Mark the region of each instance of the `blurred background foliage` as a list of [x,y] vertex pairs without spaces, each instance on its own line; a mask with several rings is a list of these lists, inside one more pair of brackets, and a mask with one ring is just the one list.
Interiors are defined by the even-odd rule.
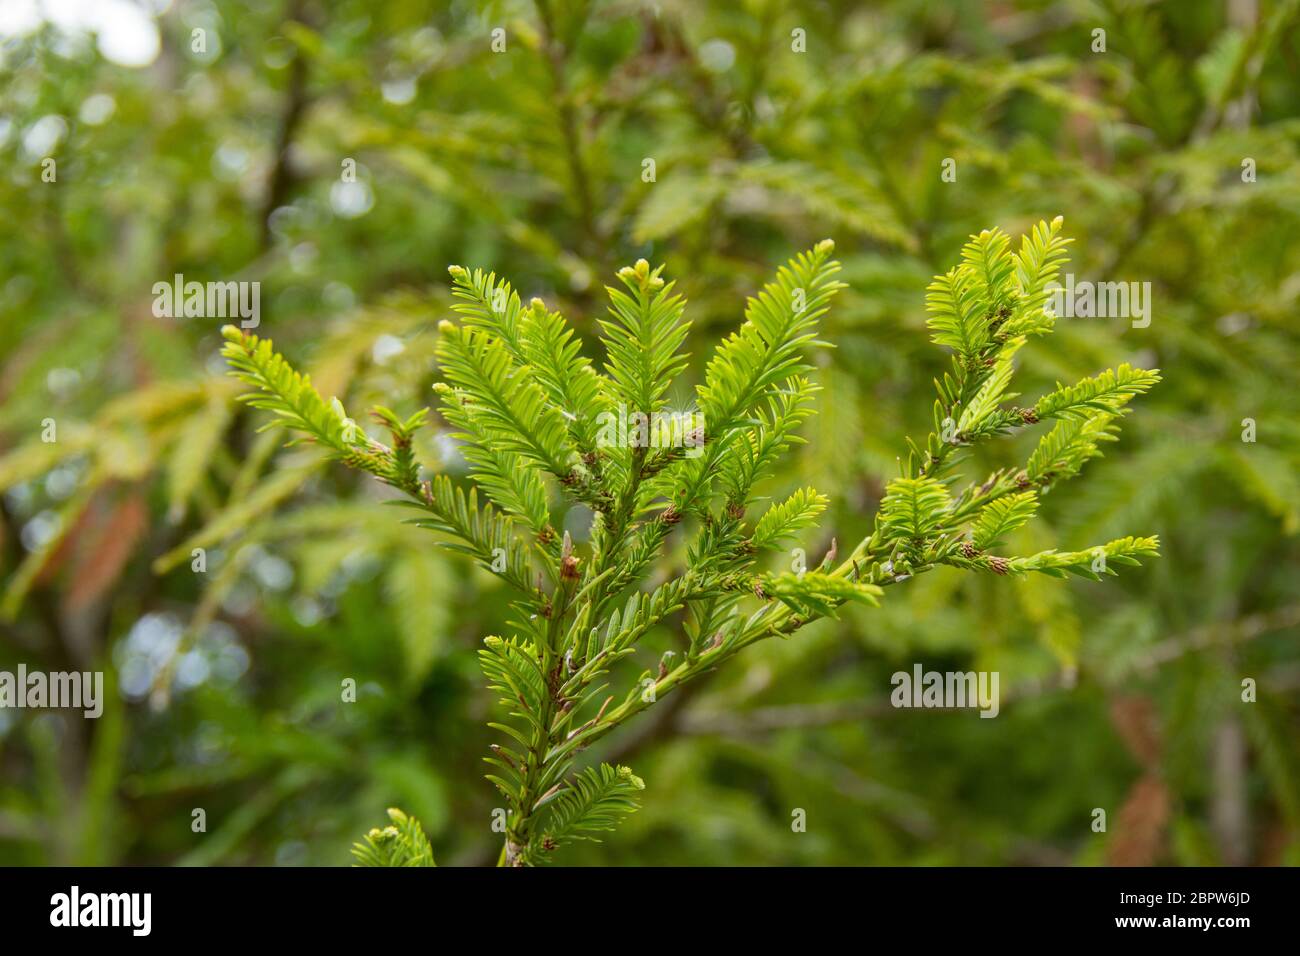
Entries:
[[[1030,395],[1126,360],[1164,370],[1106,459],[1049,498],[1019,553],[1158,532],[1164,557],[1116,581],[994,580],[940,570],[792,641],[761,644],[721,673],[665,700],[590,756],[632,764],[648,783],[644,810],[605,843],[562,851],[565,863],[811,864],[1294,863],[1300,859],[1300,548],[1300,341],[1300,4],[1296,0],[744,2],[245,0],[44,4],[13,2],[0,23],[0,491],[0,669],[105,670],[111,698],[98,722],[67,712],[0,711],[0,863],[345,864],[348,845],[396,804],[422,819],[441,863],[494,861],[493,790],[482,778],[491,704],[473,656],[479,640],[505,626],[504,589],[396,520],[379,487],[257,428],[218,359],[220,319],[155,318],[151,285],[172,279],[261,282],[262,333],[354,409],[381,401],[405,414],[429,402],[437,321],[449,314],[448,263],[492,268],[564,312],[591,340],[613,270],[641,256],[663,263],[690,300],[695,370],[775,264],[826,235],[836,238],[849,284],[828,318],[818,409],[772,495],[811,481],[835,503],[808,555],[864,534],[906,433],[924,434],[944,357],[923,334],[923,289],[972,232],[997,224],[1013,234],[1063,213],[1079,279],[1151,282],[1152,323],[1070,318],[1021,353]],[[1004,701],[999,719],[889,708],[890,675],[917,662],[936,670],[998,669]],[[464,471],[441,427],[419,452],[429,470]],[[991,468],[1024,458],[1036,437],[995,444]],[[637,671],[677,640],[667,630],[647,640]],[[358,682],[357,703],[340,703],[342,679]],[[1244,677],[1258,681],[1258,702],[1241,702]],[[791,832],[794,808],[807,811],[807,833]],[[1092,831],[1093,808],[1107,810],[1107,833]]]

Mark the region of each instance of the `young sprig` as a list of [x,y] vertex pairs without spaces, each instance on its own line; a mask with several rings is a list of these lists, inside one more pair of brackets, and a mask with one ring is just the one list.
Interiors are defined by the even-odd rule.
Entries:
[[[835,545],[815,570],[771,575],[758,568],[763,552],[781,549],[816,524],[829,499],[807,487],[751,517],[756,487],[788,452],[815,396],[808,351],[820,345],[818,325],[841,287],[829,239],[793,259],[748,304],[740,328],[718,346],[694,392],[704,434],[665,447],[641,427],[608,441],[608,417],[644,422],[664,411],[673,382],[687,368],[685,302],[644,259],[618,273],[623,289],[609,289],[610,315],[600,322],[605,362],[598,370],[563,317],[535,298],[526,305],[508,282],[491,273],[450,268],[460,325],[442,322],[438,353],[442,415],[463,447],[473,486],[466,491],[448,476],[423,479],[413,456],[413,433],[426,424],[423,409],[405,419],[384,408],[374,412],[393,438],[389,447],[356,428],[337,399],[328,403],[265,342],[227,326],[225,352],[237,375],[256,390],[248,399],[344,461],[400,489],[420,513],[413,521],[502,576],[518,592],[512,634],[487,637],[479,656],[490,687],[498,692],[506,716],[491,724],[504,738],[486,759],[507,808],[501,864],[533,865],[566,841],[595,838],[635,809],[644,783],[626,766],[577,767],[578,755],[633,716],[760,639],[788,634],[853,602],[875,605],[887,586],[942,564],[991,573],[1098,576],[1157,552],[1155,538],[1124,538],[1083,552],[997,555],[1010,534],[1034,517],[1040,492],[1074,475],[1113,435],[1130,399],[1158,381],[1157,373],[1122,367],[1047,394],[1029,407],[1010,406],[1014,356],[1027,337],[1052,331],[1046,300],[1065,253],[1059,219],[1037,225],[1015,254],[997,229],[971,238],[957,267],[931,285],[928,303],[933,340],[953,351],[952,369],[938,384],[933,433],[920,445],[910,442],[903,475],[890,482],[873,531],[837,566]],[[1054,424],[1022,469],[1005,469],[955,494],[949,487],[967,448],[1051,420]],[[625,667],[646,634],[681,612],[682,646],[636,676]],[[595,517],[585,548],[554,529],[551,511],[561,496],[590,507]],[[664,544],[674,531],[687,537],[685,567],[663,569]]]

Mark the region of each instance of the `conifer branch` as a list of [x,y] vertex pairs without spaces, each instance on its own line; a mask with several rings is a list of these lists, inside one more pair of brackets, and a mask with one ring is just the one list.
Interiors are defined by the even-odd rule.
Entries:
[[[444,322],[437,353],[446,381],[438,385],[444,417],[464,447],[476,487],[465,493],[444,476],[421,480],[411,437],[426,422],[423,410],[405,419],[382,407],[372,413],[394,438],[391,449],[354,428],[337,399],[328,403],[266,343],[229,328],[226,353],[237,375],[257,390],[248,400],[332,454],[405,492],[418,524],[437,531],[516,588],[526,611],[509,635],[488,637],[480,653],[482,669],[505,714],[490,725],[505,737],[484,760],[508,808],[501,863],[522,866],[544,861],[555,847],[611,829],[634,808],[644,784],[627,767],[574,768],[580,754],[631,718],[758,641],[791,634],[852,604],[876,606],[889,588],[940,565],[1002,576],[1036,573],[1099,580],[1158,552],[1155,537],[1124,537],[1085,551],[997,555],[1036,516],[1042,492],[1076,474],[1114,436],[1131,400],[1157,383],[1159,373],[1122,366],[1056,389],[1027,408],[1012,407],[1015,360],[1027,337],[1052,331],[1045,295],[1065,256],[1060,218],[1036,226],[1014,254],[1008,236],[994,229],[970,238],[956,267],[933,282],[927,297],[931,338],[953,353],[951,370],[937,382],[933,433],[910,448],[901,476],[888,483],[873,530],[840,562],[836,543],[816,568],[770,575],[757,566],[761,551],[786,546],[815,525],[829,501],[811,488],[799,488],[747,524],[756,486],[795,442],[816,393],[807,352],[819,344],[817,325],[840,287],[829,240],[794,258],[748,305],[742,325],[719,346],[696,393],[706,432],[697,456],[635,440],[602,441],[601,416],[619,407],[648,416],[665,409],[667,389],[686,367],[684,301],[645,259],[618,272],[625,289],[609,289],[610,316],[600,322],[606,354],[602,372],[592,366],[565,320],[536,299],[525,305],[510,284],[492,273],[451,268],[461,326]],[[950,488],[966,448],[1052,421],[1022,469],[1005,468],[957,493]],[[431,861],[408,818],[393,816],[395,827],[373,832],[356,851],[362,863]],[[625,670],[643,636],[682,613],[688,646],[629,680]],[[554,490],[595,510],[590,542],[584,549],[550,526]],[[687,539],[686,567],[648,592],[642,589],[671,533],[680,528]],[[528,548],[513,532],[516,518],[528,526],[550,583],[535,579]]]

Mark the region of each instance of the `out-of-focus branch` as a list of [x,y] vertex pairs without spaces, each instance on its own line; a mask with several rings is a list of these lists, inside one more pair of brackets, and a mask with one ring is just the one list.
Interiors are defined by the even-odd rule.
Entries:
[[589,174],[583,159],[577,113],[573,97],[568,85],[566,74],[567,49],[563,38],[558,36],[555,18],[548,0],[537,0],[536,4],[542,28],[544,53],[551,74],[557,109],[566,148],[566,156],[584,240],[588,248],[584,251],[589,254],[596,250],[596,234],[594,205],[590,190]]
[[[280,117],[274,156],[274,163],[259,216],[259,251],[266,252],[272,241],[270,222],[271,216],[284,202],[295,182],[295,175],[289,162],[292,146],[308,104],[307,88],[308,76],[307,61],[300,47],[295,52],[289,67],[288,84]],[[292,0],[287,19],[305,24],[305,0]]]
[[[786,729],[814,728],[887,716],[896,712],[888,697],[877,696],[864,699],[755,708],[741,712],[687,711],[677,716],[671,728],[675,733],[743,738]],[[1292,605],[1278,610],[1256,614],[1225,624],[1206,625],[1156,644],[1129,664],[1117,677],[1148,673],[1187,654],[1220,644],[1233,645],[1252,640],[1262,635],[1300,625],[1300,605]],[[1073,680],[1066,675],[1022,683],[1002,695],[1001,705],[1038,697],[1073,686]]]

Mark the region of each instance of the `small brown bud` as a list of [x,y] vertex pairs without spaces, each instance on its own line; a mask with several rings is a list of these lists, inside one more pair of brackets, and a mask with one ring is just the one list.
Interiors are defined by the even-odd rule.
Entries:
[[563,537],[561,564],[561,579],[565,581],[575,581],[579,578],[578,567],[580,560],[573,553],[573,544],[569,534],[566,530]]
[[667,659],[665,659],[660,661],[657,672],[656,681],[661,680],[668,675]]

